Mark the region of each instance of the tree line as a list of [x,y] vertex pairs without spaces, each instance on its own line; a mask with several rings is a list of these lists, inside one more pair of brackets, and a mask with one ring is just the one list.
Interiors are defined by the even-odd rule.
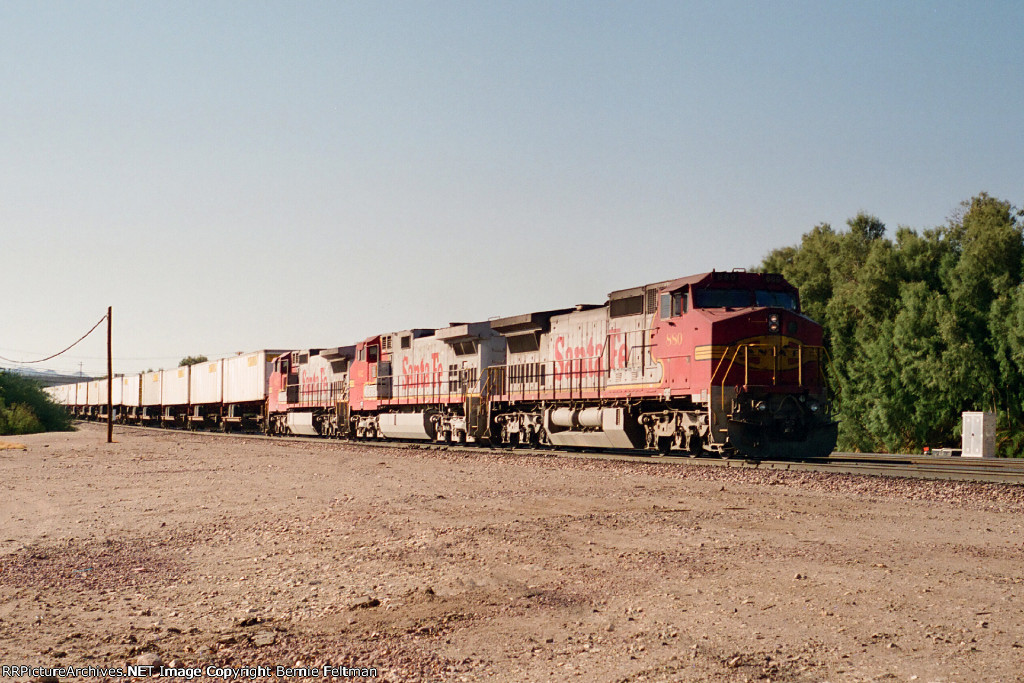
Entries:
[[71,429],[71,420],[65,408],[55,403],[43,390],[37,381],[12,372],[0,370],[0,435],[36,433],[42,431],[66,431]]
[[998,414],[997,441],[999,455],[1017,457],[1024,452],[1024,246],[1021,212],[1006,201],[982,193],[962,203],[945,225],[918,231],[900,226],[892,237],[886,236],[886,226],[876,217],[862,212],[847,222],[848,229],[840,231],[821,223],[803,236],[799,245],[772,250],[757,269],[781,273],[800,290],[803,312],[824,325],[826,346],[831,358],[829,373],[840,423],[839,446],[840,450],[918,452],[925,446],[959,446],[961,411],[988,410]]

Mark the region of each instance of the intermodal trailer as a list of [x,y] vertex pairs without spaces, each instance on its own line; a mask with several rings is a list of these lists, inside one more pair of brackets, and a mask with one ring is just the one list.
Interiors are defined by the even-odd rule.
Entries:
[[154,371],[141,374],[141,411],[140,418],[143,423],[150,423],[159,422],[162,390],[162,371]]
[[240,354],[223,360],[223,390],[224,422],[225,428],[239,427],[249,429],[260,428],[265,420],[266,400],[273,360],[285,350],[260,350],[253,352]]
[[188,418],[190,425],[201,426],[199,425],[214,426],[220,423],[223,398],[223,359],[196,364],[192,366],[190,376],[190,410]]
[[141,403],[141,375],[128,375],[120,378],[121,390],[121,401],[124,409],[122,413],[122,421],[136,421],[139,416],[139,410]]
[[162,372],[161,415],[161,421],[167,424],[183,423],[188,411],[190,388],[190,366],[183,366]]

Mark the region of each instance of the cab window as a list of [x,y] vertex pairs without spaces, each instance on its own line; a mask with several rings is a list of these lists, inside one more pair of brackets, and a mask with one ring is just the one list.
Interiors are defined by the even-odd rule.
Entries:
[[672,295],[672,315],[675,317],[680,315],[688,310],[688,292],[684,291],[677,292]]
[[757,290],[755,293],[755,305],[761,307],[778,307],[793,311],[797,311],[797,303],[794,295],[788,292],[783,292],[764,290]]
[[751,306],[753,298],[750,291],[741,289],[707,288],[694,291],[694,308],[741,308]]
[[679,292],[667,293],[662,294],[660,298],[660,307],[662,319],[677,317],[688,310],[688,294],[684,290]]

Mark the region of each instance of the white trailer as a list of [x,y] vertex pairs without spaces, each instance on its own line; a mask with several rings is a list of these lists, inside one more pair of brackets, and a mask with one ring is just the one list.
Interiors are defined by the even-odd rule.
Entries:
[[223,417],[225,430],[240,426],[251,428],[258,426],[266,417],[266,399],[269,387],[269,379],[272,372],[274,359],[286,351],[282,350],[260,350],[224,359],[222,368],[223,382]]
[[189,403],[190,369],[189,365],[171,370],[163,370],[161,402],[162,406],[185,406]]
[[137,408],[140,404],[141,375],[131,375],[121,377],[121,400],[123,405],[130,408],[133,407]]
[[190,380],[190,402],[194,405],[217,404],[222,403],[223,393],[223,359],[210,362],[205,362],[192,366]]
[[262,350],[223,359],[223,403],[228,404],[263,402],[266,397],[273,360],[284,351],[278,350]]
[[141,377],[141,403],[142,411],[140,417],[145,422],[159,420],[162,389],[162,371],[146,372]]

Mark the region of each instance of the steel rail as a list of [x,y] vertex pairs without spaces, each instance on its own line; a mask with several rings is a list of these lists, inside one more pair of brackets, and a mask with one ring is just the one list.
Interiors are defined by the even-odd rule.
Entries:
[[397,448],[529,456],[603,460],[662,466],[696,466],[737,468],[800,472],[815,472],[869,476],[1024,485],[1024,459],[992,458],[982,459],[904,454],[885,454],[833,453],[830,457],[803,461],[754,461],[741,458],[666,456],[652,452],[610,451],[596,451],[589,449],[549,449],[446,445],[413,441],[389,441],[349,440],[299,436],[269,436],[255,433],[178,430],[137,425],[117,425],[122,429],[153,431],[160,433],[180,433],[219,437],[253,439],[285,443],[315,443],[325,445],[349,445],[379,448]]

